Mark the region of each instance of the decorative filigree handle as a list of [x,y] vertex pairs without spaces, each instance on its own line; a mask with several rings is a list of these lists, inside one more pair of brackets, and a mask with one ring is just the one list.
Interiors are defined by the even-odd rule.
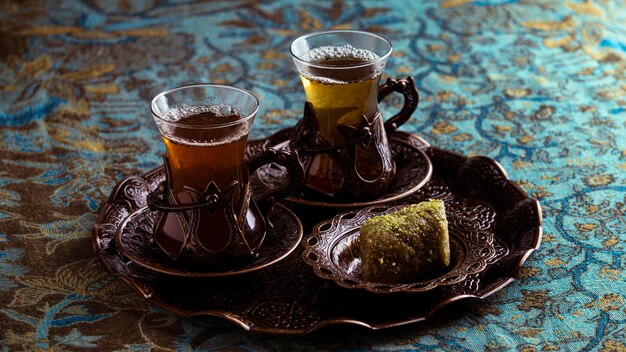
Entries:
[[[353,128],[350,132],[346,142],[335,145],[323,137],[319,133],[319,122],[311,102],[306,102],[304,106],[304,112],[303,116],[297,123],[290,136],[290,145],[293,150],[297,150],[300,156],[307,156],[337,152],[343,149],[354,146],[357,142],[366,146],[372,137],[373,131],[372,122],[364,115],[362,115],[359,124]],[[349,128],[344,129],[349,131]]]
[[304,181],[304,169],[296,150],[277,150],[271,148],[252,157],[248,162],[249,173],[252,174],[260,167],[273,162],[281,166],[286,167],[289,174],[289,181],[284,185],[267,191],[256,197],[256,201],[262,205],[269,206],[275,202],[288,196],[301,187]]
[[416,109],[419,103],[419,95],[412,77],[408,77],[405,79],[397,79],[391,78],[387,79],[386,83],[380,86],[378,92],[378,102],[380,102],[388,95],[393,92],[403,93],[404,98],[404,104],[401,111],[386,121],[384,125],[386,134],[389,138],[398,127],[405,123]]
[[165,154],[163,158],[166,176],[165,180],[161,182],[155,190],[147,194],[146,201],[149,208],[154,211],[171,212],[179,212],[202,208],[207,208],[213,212],[220,207],[222,207],[232,198],[232,194],[237,186],[239,181],[234,181],[227,185],[224,190],[220,190],[215,181],[210,181],[203,193],[197,191],[187,187],[184,188],[196,193],[201,194],[201,200],[192,204],[182,205],[177,204],[172,197],[170,190],[171,173],[169,167],[169,162],[168,158]]

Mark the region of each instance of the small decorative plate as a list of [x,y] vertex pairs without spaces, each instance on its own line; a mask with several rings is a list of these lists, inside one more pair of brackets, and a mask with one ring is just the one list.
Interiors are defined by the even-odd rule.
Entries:
[[169,258],[162,252],[154,241],[150,241],[152,231],[158,212],[152,211],[147,207],[142,207],[128,216],[119,226],[116,233],[116,242],[121,252],[134,263],[156,272],[176,276],[192,278],[200,278],[223,277],[245,274],[265,268],[285,258],[296,249],[302,237],[302,226],[295,214],[281,204],[275,204],[270,212],[266,236],[259,256],[249,262],[238,267],[212,271],[206,270],[195,270],[182,266]]
[[[413,135],[415,140],[408,141],[395,139],[390,139],[390,145],[396,167],[396,173],[389,188],[389,192],[380,198],[368,201],[350,202],[336,201],[330,198],[318,199],[312,199],[301,193],[290,196],[286,200],[296,203],[312,207],[335,208],[358,208],[391,202],[405,197],[424,186],[430,179],[432,175],[432,164],[427,156],[417,145],[428,146],[427,142],[418,137]],[[261,168],[257,171],[260,182],[268,189],[272,189],[286,183],[288,175],[286,169],[275,164],[270,164]],[[272,147],[278,149],[288,148],[288,139],[279,144]]]
[[494,257],[505,255],[507,250],[503,245],[494,246],[494,235],[490,232],[456,219],[454,213],[448,214],[451,261],[448,269],[443,272],[435,273],[429,278],[411,283],[389,284],[364,281],[361,277],[360,240],[360,228],[363,223],[374,216],[387,214],[402,207],[398,206],[379,205],[367,208],[360,211],[352,211],[339,214],[331,220],[322,222],[315,226],[312,233],[303,242],[305,249],[302,255],[304,262],[312,266],[315,273],[319,277],[333,281],[342,287],[363,289],[375,293],[385,293],[404,292],[412,293],[425,292],[440,286],[453,285],[461,282],[471,275],[477,274],[484,270]]

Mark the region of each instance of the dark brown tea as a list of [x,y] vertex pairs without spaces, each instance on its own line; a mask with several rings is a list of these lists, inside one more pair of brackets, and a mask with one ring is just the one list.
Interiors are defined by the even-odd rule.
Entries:
[[210,111],[181,118],[175,122],[181,127],[175,127],[172,136],[163,136],[166,147],[170,170],[172,174],[171,186],[178,193],[185,193],[185,186],[191,187],[203,193],[208,182],[213,181],[222,189],[234,180],[240,180],[242,185],[247,185],[247,174],[244,155],[247,138],[247,128],[239,123],[233,126],[213,129],[206,127],[214,125],[235,122],[243,117],[237,114],[220,116]]
[[[260,212],[246,194],[248,190],[248,171],[244,156],[249,125],[240,121],[243,117],[234,109],[221,106],[202,107],[202,112],[188,115],[189,111],[174,111],[169,119],[175,121],[173,129],[163,135],[170,174],[170,189],[177,205],[186,205],[204,202],[203,194],[211,181],[223,192],[236,180],[232,196],[232,212],[236,217],[236,224],[241,225],[250,247],[255,248],[258,241],[262,239],[265,230]],[[193,211],[187,211],[182,214],[192,228],[192,238],[208,252],[218,253],[228,247],[236,238],[229,220],[229,210],[221,206],[214,213],[206,208],[201,208],[194,218]],[[158,242],[165,251],[175,254],[185,245],[185,232],[181,224],[181,214],[168,213],[157,227]],[[222,235],[231,231],[230,236]]]

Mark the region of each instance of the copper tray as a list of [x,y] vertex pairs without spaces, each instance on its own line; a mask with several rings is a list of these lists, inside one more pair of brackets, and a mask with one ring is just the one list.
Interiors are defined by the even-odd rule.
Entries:
[[[146,189],[154,189],[163,177],[163,170],[159,168],[140,176],[134,176],[123,180],[116,186],[101,212],[93,229],[93,243],[97,257],[108,272],[125,280],[150,303],[182,316],[216,316],[229,320],[249,331],[280,334],[305,334],[326,326],[341,324],[352,324],[374,329],[381,329],[425,320],[445,305],[464,298],[485,298],[509,284],[532,251],[539,246],[542,234],[540,205],[510,180],[497,162],[485,157],[470,158],[428,146],[408,133],[396,132],[394,137],[421,148],[429,155],[434,167],[433,179],[414,194],[395,203],[409,203],[436,197],[462,208],[467,219],[483,228],[489,229],[508,249],[507,253],[478,274],[470,275],[462,282],[416,294],[390,294],[380,295],[364,291],[345,289],[317,277],[301,259],[302,247],[277,264],[250,274],[231,278],[211,279],[182,279],[150,271],[134,263],[121,255],[114,241],[116,229],[129,214],[145,205]],[[327,209],[315,212],[293,205],[293,209],[303,222],[306,234],[317,221],[329,219],[337,213]],[[247,150],[248,156],[286,140],[289,134],[289,130],[283,130],[269,138],[250,142]]]

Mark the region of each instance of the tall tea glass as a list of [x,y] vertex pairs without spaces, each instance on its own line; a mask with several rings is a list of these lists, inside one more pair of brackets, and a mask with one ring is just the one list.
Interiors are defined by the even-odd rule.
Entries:
[[[307,160],[305,185],[309,190],[332,197],[373,198],[385,192],[395,173],[395,166],[387,138],[398,126],[406,121],[417,106],[417,92],[411,80],[391,80],[379,88],[380,79],[392,49],[391,42],[378,35],[362,31],[340,30],[312,33],[298,38],[291,44],[291,53],[303,85],[309,110],[296,130],[300,132],[308,130],[304,135],[293,135],[295,145],[299,143],[306,149],[327,151]],[[378,102],[393,90],[405,94],[405,105],[401,112],[385,123],[379,111]]]
[[[151,209],[161,211],[155,223],[154,240],[163,252],[173,260],[192,266],[210,265],[214,268],[231,266],[257,255],[261,247],[266,231],[266,222],[252,195],[248,175],[262,164],[272,162],[286,163],[291,156],[284,153],[280,155],[271,150],[249,161],[245,159],[246,142],[259,106],[258,100],[250,92],[235,87],[211,84],[197,84],[180,87],[160,93],[152,101],[151,110],[166,147],[165,161],[166,179],[161,185],[157,193],[148,198]],[[281,160],[274,160],[278,154]]]

